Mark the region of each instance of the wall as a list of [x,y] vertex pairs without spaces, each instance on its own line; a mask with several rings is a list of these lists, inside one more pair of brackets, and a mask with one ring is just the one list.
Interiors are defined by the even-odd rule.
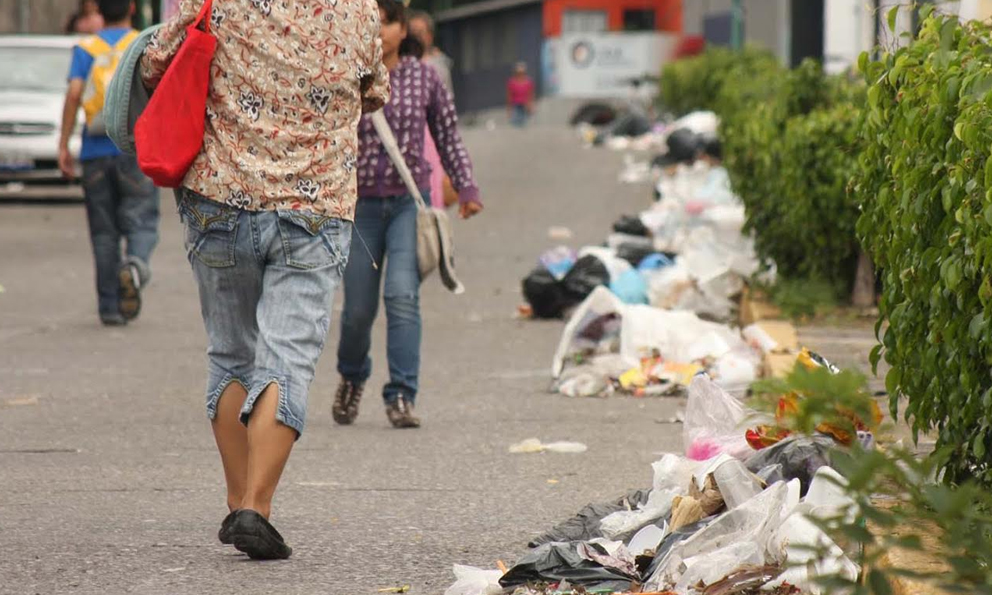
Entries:
[[[790,0],[743,0],[745,43],[754,44],[772,50],[786,65],[790,59]],[[708,17],[729,13],[732,7],[732,0],[684,0],[683,24],[685,35],[703,35],[705,22]],[[829,3],[834,0],[825,0]]]
[[528,65],[528,69],[538,88],[538,94],[542,93],[542,6],[535,4],[488,12],[481,15],[438,22],[437,45],[454,60],[453,77],[456,103],[460,112],[470,112],[505,105],[506,99],[506,84],[516,62],[523,61]]
[[655,9],[657,31],[680,32],[682,28],[682,0],[546,0],[544,4],[544,37],[559,37],[562,33],[562,15],[569,10],[604,10],[608,16],[608,31],[623,31],[623,11],[631,9]]
[[961,0],[960,5],[960,14],[962,18],[969,19],[987,20],[992,17],[992,0]]
[[21,4],[28,7],[28,15],[27,32],[42,34],[55,34],[62,33],[69,18],[79,4],[75,0],[0,0],[0,33],[14,33],[21,32]]

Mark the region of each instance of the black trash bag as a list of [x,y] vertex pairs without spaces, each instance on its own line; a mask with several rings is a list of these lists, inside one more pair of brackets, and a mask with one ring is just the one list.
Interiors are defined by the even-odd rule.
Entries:
[[641,237],[650,237],[651,233],[638,216],[623,215],[613,225],[613,230],[618,233]]
[[620,591],[628,591],[635,577],[626,576],[618,570],[605,567],[595,562],[582,558],[577,551],[578,542],[560,542],[545,544],[529,552],[514,565],[499,581],[504,588],[521,586],[533,582],[557,582],[566,580],[573,584],[584,586],[588,588],[609,586]]
[[611,106],[607,104],[598,102],[592,102],[583,105],[573,113],[570,122],[573,127],[583,123],[595,126],[604,126],[614,121],[617,116],[617,111]]
[[688,128],[681,128],[670,133],[666,142],[668,149],[667,153],[655,157],[652,162],[653,166],[662,168],[678,164],[693,164],[704,147],[703,138]]
[[531,540],[528,544],[528,548],[535,548],[550,542],[586,541],[605,536],[601,532],[600,526],[601,520],[607,516],[621,510],[635,509],[640,505],[646,503],[651,490],[635,490],[613,501],[602,503],[592,503],[585,506],[574,516],[563,522],[556,525],[548,532]]
[[598,287],[602,285],[608,286],[611,280],[609,272],[605,264],[598,258],[592,255],[588,255],[579,259],[563,279],[561,283],[566,307],[570,307],[580,304]]
[[635,268],[639,266],[641,262],[648,256],[657,253],[652,244],[628,243],[622,243],[617,248],[617,256],[622,259],[627,261]]
[[617,117],[608,127],[598,134],[594,140],[594,145],[598,146],[604,144],[606,140],[612,137],[639,137],[651,131],[652,127],[652,122],[647,118],[641,115],[633,114],[625,114]]
[[836,446],[836,442],[830,436],[818,435],[814,436],[793,436],[760,451],[748,458],[745,464],[748,470],[757,474],[767,467],[781,464],[781,476],[787,481],[799,478],[801,485],[801,495],[805,497],[816,471],[821,467],[830,465],[831,452]]
[[567,306],[562,285],[543,265],[533,270],[522,282],[524,296],[527,302],[531,306],[534,316],[538,318],[560,318]]

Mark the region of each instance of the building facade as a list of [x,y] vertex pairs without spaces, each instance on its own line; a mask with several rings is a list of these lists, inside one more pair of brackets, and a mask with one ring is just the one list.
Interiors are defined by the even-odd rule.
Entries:
[[[682,29],[682,0],[483,0],[476,2],[455,3],[436,13],[438,24],[437,44],[454,59],[453,76],[459,110],[471,112],[505,105],[505,83],[517,62],[524,62],[538,86],[539,95],[556,89],[548,72],[554,68],[553,54],[559,50],[555,42],[562,39],[571,40],[577,35],[598,36],[614,36],[611,51],[653,52],[657,44],[633,38],[659,32],[677,35]],[[618,43],[630,34],[630,44]]]

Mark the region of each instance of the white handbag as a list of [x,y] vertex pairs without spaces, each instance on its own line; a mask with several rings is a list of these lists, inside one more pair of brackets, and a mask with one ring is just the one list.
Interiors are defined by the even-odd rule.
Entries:
[[395,137],[383,112],[379,110],[371,115],[373,125],[393,163],[418,206],[417,227],[417,247],[418,267],[422,280],[439,269],[443,284],[456,295],[464,293],[465,289],[455,274],[453,255],[453,234],[450,220],[446,211],[426,204],[403,157]]

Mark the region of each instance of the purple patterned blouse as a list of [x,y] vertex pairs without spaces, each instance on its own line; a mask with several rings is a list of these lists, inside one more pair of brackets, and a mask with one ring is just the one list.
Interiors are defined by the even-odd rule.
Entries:
[[[407,55],[390,73],[391,95],[384,112],[414,178],[421,190],[430,188],[430,167],[424,157],[425,126],[429,128],[438,148],[443,165],[462,203],[479,201],[479,191],[475,181],[471,162],[458,131],[456,111],[450,95],[432,67]],[[359,126],[358,197],[378,197],[403,195],[408,193],[399,173],[395,169],[368,116],[363,116]]]

